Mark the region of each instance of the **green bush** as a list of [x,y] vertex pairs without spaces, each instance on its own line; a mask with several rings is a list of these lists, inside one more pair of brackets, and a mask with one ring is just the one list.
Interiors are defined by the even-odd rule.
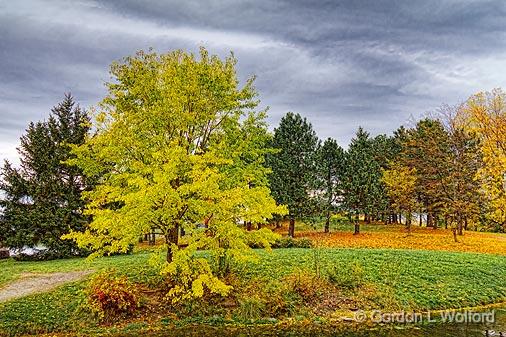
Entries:
[[304,238],[296,239],[289,237],[283,237],[278,239],[270,246],[273,248],[311,248],[312,246],[312,242],[310,239]]

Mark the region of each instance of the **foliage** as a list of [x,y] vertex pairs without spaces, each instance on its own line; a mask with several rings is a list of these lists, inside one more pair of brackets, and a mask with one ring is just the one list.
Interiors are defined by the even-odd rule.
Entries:
[[[222,60],[216,56],[210,56],[202,47],[199,60],[194,55],[178,51],[162,54],[140,52],[112,65],[111,72],[115,81],[108,84],[109,93],[103,101],[94,123],[97,133],[84,145],[73,149],[78,158],[72,161],[90,175],[104,174],[99,184],[85,195],[89,201],[86,213],[93,216],[93,221],[84,233],[75,232],[65,237],[74,240],[81,246],[93,249],[96,255],[124,251],[142,235],[156,229],[163,234],[167,248],[166,265],[161,266],[162,274],[166,275],[174,286],[169,293],[174,300],[202,296],[204,289],[225,294],[228,288],[213,274],[209,261],[193,256],[197,249],[210,249],[217,259],[238,258],[248,254],[246,236],[237,225],[242,219],[262,223],[274,213],[283,214],[285,209],[276,205],[267,186],[267,169],[263,167],[264,155],[270,151],[265,145],[268,138],[265,121],[265,113],[254,111],[258,104],[252,78],[248,80],[243,88],[239,88],[235,70],[236,59],[232,56]],[[187,248],[178,247],[181,228],[185,233]],[[260,239],[267,247],[271,238]],[[198,223],[204,223],[206,228],[198,228]]]
[[278,127],[274,129],[274,136],[271,143],[272,147],[278,150],[278,151],[267,156],[267,162],[272,171],[269,177],[270,186],[273,196],[278,203],[288,206],[288,214],[291,220],[289,235],[294,237],[295,218],[301,218],[312,214],[315,209],[314,200],[311,195],[315,192],[316,182],[316,158],[319,141],[317,136],[310,123],[300,115],[289,112],[282,118]]
[[464,112],[468,120],[466,126],[468,130],[476,133],[480,141],[480,146],[483,157],[483,165],[477,173],[477,178],[480,183],[489,207],[487,214],[488,219],[498,225],[506,228],[506,113],[506,95],[502,90],[498,89],[489,92],[479,93],[469,98],[463,107]]
[[416,169],[400,165],[392,162],[388,170],[383,170],[383,175],[382,180],[386,187],[387,193],[392,202],[392,206],[396,211],[405,213],[407,220],[408,231],[410,229],[412,213],[416,208],[417,203],[416,186]]
[[[374,142],[370,138],[368,133],[360,127],[355,136],[352,140],[345,157],[346,161],[343,180],[343,201],[342,206],[349,216],[358,219],[359,214],[365,214],[369,216],[375,213],[384,206],[378,206],[378,203],[386,203],[386,198],[383,197],[383,187],[381,181],[381,168],[380,163],[375,159],[374,152]],[[355,228],[355,233],[358,233],[358,227]]]
[[274,248],[311,248],[312,246],[312,241],[306,238],[298,238],[284,237],[277,240],[273,243],[271,247]]
[[93,276],[89,282],[85,290],[87,301],[87,308],[101,320],[110,321],[119,317],[133,314],[140,305],[140,295],[137,286],[129,281],[125,276],[117,276],[115,270],[107,270]]
[[317,195],[319,207],[323,216],[325,216],[326,220],[324,229],[325,233],[330,231],[330,224],[332,212],[337,210],[338,203],[342,197],[342,188],[344,168],[344,152],[334,139],[329,138],[324,141],[322,146],[318,149],[317,158],[317,170],[316,184],[318,192]]
[[72,96],[68,93],[61,102],[53,108],[48,120],[30,124],[21,139],[21,144],[18,150],[20,156],[21,166],[16,168],[6,161],[2,173],[0,188],[3,193],[0,205],[2,212],[0,220],[0,242],[11,248],[33,247],[41,244],[49,249],[48,257],[61,257],[74,255],[78,252],[74,243],[61,240],[60,236],[72,230],[80,232],[89,220],[82,213],[84,205],[80,194],[91,186],[90,180],[84,176],[81,169],[67,165],[62,162],[73,157],[70,151],[70,145],[82,145],[89,130],[89,119],[85,111],[76,106]]

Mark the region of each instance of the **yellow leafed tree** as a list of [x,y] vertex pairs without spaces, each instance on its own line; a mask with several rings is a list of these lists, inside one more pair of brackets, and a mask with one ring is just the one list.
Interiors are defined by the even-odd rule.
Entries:
[[[270,136],[267,131],[265,111],[256,111],[258,103],[252,79],[248,80],[243,88],[239,88],[235,70],[236,59],[232,56],[223,60],[216,56],[211,56],[202,48],[199,56],[179,51],[163,54],[141,52],[112,65],[111,71],[114,81],[108,84],[109,93],[101,103],[94,124],[95,134],[83,145],[74,149],[77,158],[72,162],[84,169],[87,175],[100,177],[96,188],[86,193],[88,204],[87,211],[94,219],[84,233],[76,232],[65,237],[95,251],[95,255],[126,251],[143,234],[155,230],[163,235],[167,251],[166,261],[160,265],[163,274],[167,275],[171,285],[169,296],[175,301],[202,296],[206,289],[223,295],[230,289],[217,276],[217,272],[226,271],[230,261],[247,258],[250,254],[249,244],[254,241],[267,247],[277,236],[265,228],[251,235],[238,226],[241,221],[264,222],[275,213],[284,214],[286,209],[275,204],[267,184],[267,169],[263,166],[264,155],[271,150],[266,146]],[[204,256],[194,253],[202,249],[208,249],[215,263],[211,264]],[[184,232],[184,249],[179,241]]]
[[483,166],[478,172],[477,178],[481,182],[482,188],[488,201],[490,210],[488,213],[488,218],[499,226],[506,227],[506,94],[500,89],[496,89],[490,92],[485,92],[479,93],[469,98],[464,107],[464,110],[469,121],[468,127],[479,136],[483,159]]
[[390,163],[390,168],[387,170],[383,170],[382,180],[386,187],[387,193],[392,203],[392,207],[397,211],[404,214],[406,217],[406,226],[409,235],[411,232],[411,227],[412,213],[416,206],[416,185],[417,181],[416,176],[416,169],[394,163]]

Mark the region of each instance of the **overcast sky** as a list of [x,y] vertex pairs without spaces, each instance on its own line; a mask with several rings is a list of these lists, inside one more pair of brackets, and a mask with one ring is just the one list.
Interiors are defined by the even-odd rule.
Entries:
[[158,53],[180,48],[195,52],[201,44],[214,53],[224,56],[232,50],[238,59],[238,72],[241,81],[254,74],[258,76],[256,84],[263,106],[270,106],[270,122],[274,127],[286,111],[294,111],[308,117],[321,137],[334,137],[345,147],[359,124],[374,134],[391,132],[401,124],[406,124],[445,103],[454,104],[464,100],[474,92],[506,86],[506,1],[452,1],[448,0],[400,1],[361,0],[339,1],[188,1],[140,1],[136,0],[98,1],[72,1],[0,0],[0,157],[17,162],[16,148],[28,122],[46,118],[52,106],[62,99],[64,92],[71,92],[82,106],[87,108],[97,103],[105,94],[103,83],[109,80],[108,69],[111,62],[132,54],[137,50],[153,47]]

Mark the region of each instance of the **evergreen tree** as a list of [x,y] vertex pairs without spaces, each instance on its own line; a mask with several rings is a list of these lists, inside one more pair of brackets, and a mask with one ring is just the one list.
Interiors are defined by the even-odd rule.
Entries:
[[336,205],[342,194],[341,190],[342,186],[342,178],[344,167],[344,152],[334,139],[328,137],[318,151],[318,158],[317,162],[318,168],[318,186],[319,206],[325,217],[325,225],[324,230],[327,234],[330,230],[330,219],[332,211],[336,209]]
[[61,240],[61,236],[71,230],[82,230],[88,219],[82,214],[84,203],[81,198],[81,192],[88,187],[88,183],[81,170],[64,162],[72,157],[70,150],[72,145],[83,144],[89,129],[89,120],[85,112],[76,105],[72,96],[68,93],[60,104],[54,107],[48,121],[30,123],[18,149],[21,164],[18,169],[6,161],[4,165],[0,187],[4,194],[0,204],[3,210],[0,223],[1,240],[5,245],[13,248],[32,247],[40,245],[47,247],[53,257],[67,256],[76,253],[75,244]]
[[270,185],[272,194],[277,202],[287,206],[289,211],[290,224],[289,229],[289,236],[294,236],[295,226],[295,219],[310,215],[315,211],[314,204],[315,200],[312,197],[316,190],[316,157],[319,146],[319,140],[309,121],[299,115],[289,112],[281,119],[280,124],[274,131],[274,135],[271,146],[279,151],[273,154],[268,157],[268,163],[272,171],[269,177]]
[[382,198],[384,193],[381,178],[381,167],[375,158],[374,153],[373,142],[369,136],[369,134],[360,127],[351,142],[348,150],[345,156],[346,160],[343,179],[343,202],[342,206],[355,221],[355,228],[354,233],[359,234],[360,230],[359,217],[362,213],[366,219],[373,213],[378,198]]

